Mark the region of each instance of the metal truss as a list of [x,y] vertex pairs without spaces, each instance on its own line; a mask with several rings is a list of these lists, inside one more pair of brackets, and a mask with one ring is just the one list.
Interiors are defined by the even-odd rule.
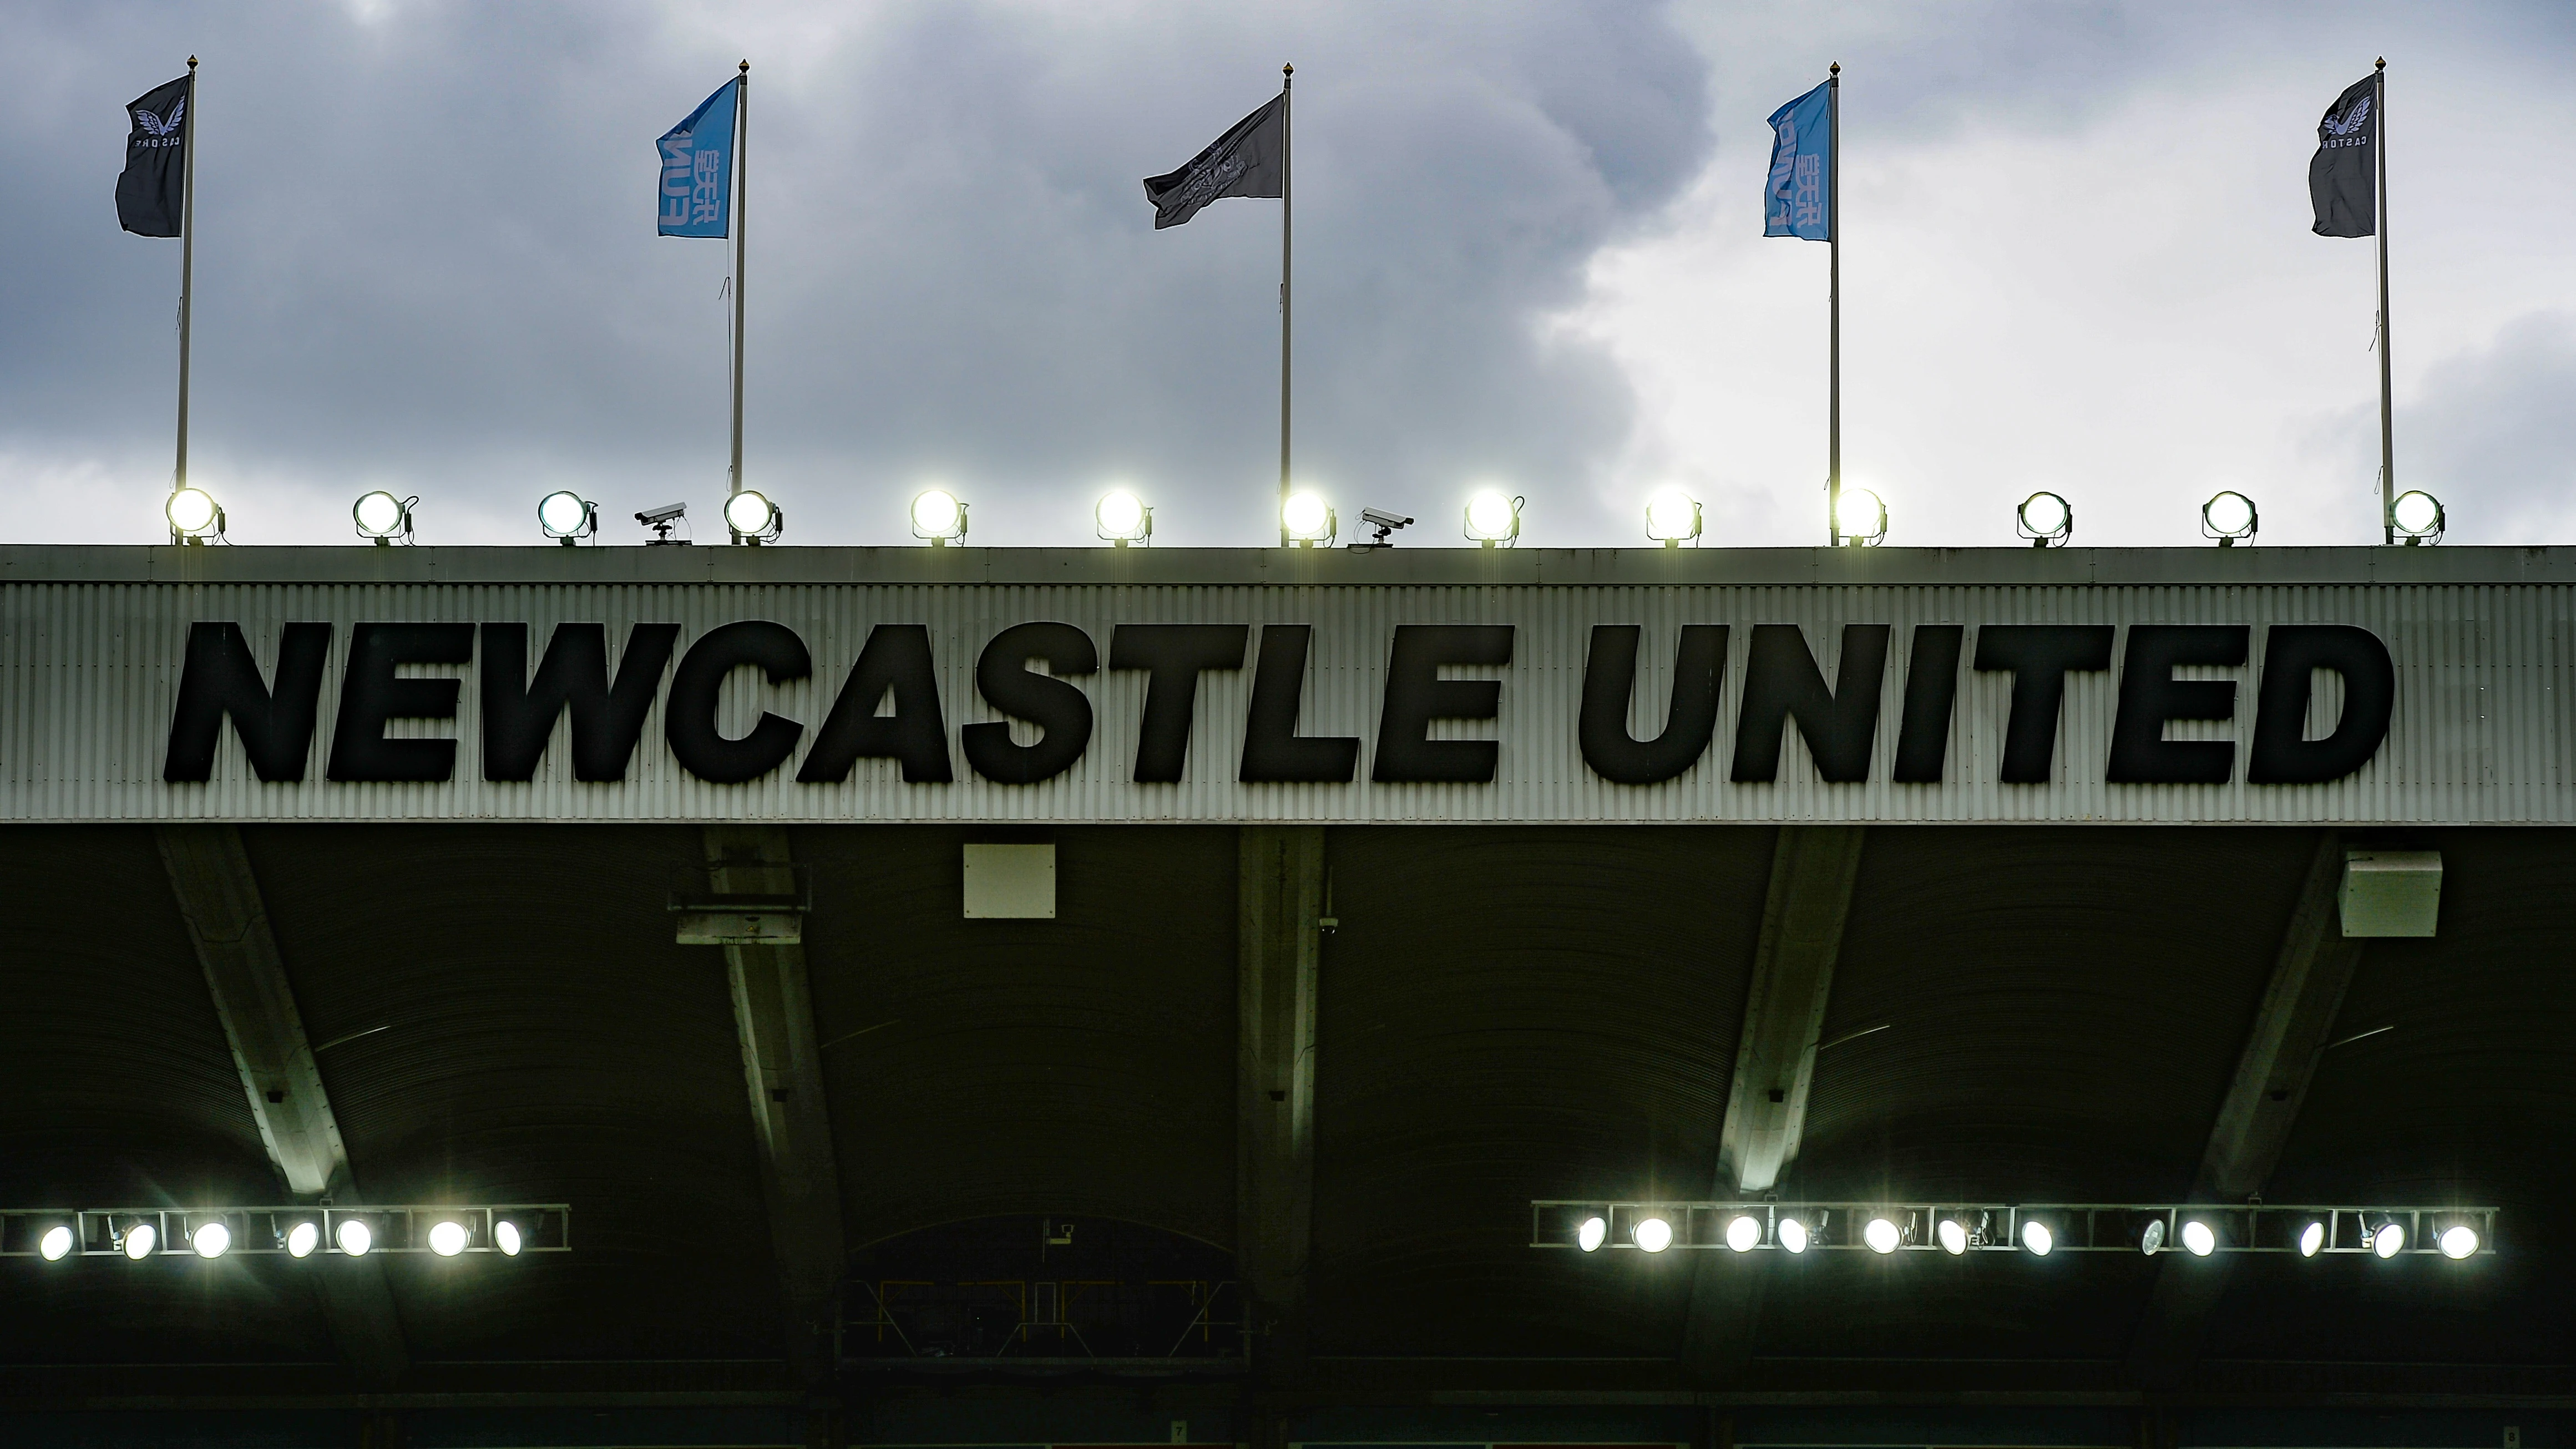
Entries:
[[[2246,1204],[1765,1202],[1592,1200],[1532,1200],[1531,1248],[1582,1251],[1587,1221],[1599,1221],[1595,1248],[1652,1253],[1637,1241],[1637,1227],[1653,1218],[1668,1226],[1670,1250],[1725,1251],[2015,1252],[2035,1256],[2066,1252],[2283,1253],[2303,1256],[2428,1254],[2460,1258],[2494,1251],[2496,1206],[2278,1205],[2255,1200]],[[2445,1247],[2443,1235],[2458,1226],[2475,1233],[2464,1254]],[[2207,1252],[2187,1246],[2185,1229],[2194,1224],[2208,1229]],[[1893,1244],[1882,1248],[1867,1241],[1869,1228],[1883,1220],[1880,1238]],[[1749,1218],[1760,1230],[1736,1229],[1738,1241],[1729,1242],[1729,1227]],[[2402,1233],[2391,1252],[2383,1235],[2392,1225]],[[1796,1223],[1789,1236],[1803,1246],[1783,1242],[1783,1224]]]
[[[289,1240],[298,1224],[310,1224],[318,1231],[309,1255],[362,1256],[377,1253],[438,1253],[429,1240],[433,1227],[452,1222],[466,1229],[467,1241],[456,1252],[514,1255],[496,1242],[496,1232],[505,1224],[517,1233],[520,1253],[569,1252],[570,1205],[569,1204],[233,1206],[200,1208],[0,1209],[0,1257],[199,1257],[194,1245],[198,1228],[221,1222],[227,1241],[219,1255],[291,1255]],[[364,1222],[369,1241],[362,1254],[349,1254],[341,1247],[341,1223]],[[71,1229],[69,1249],[56,1255],[46,1252],[46,1237],[57,1227]],[[149,1250],[130,1253],[131,1233],[139,1225],[151,1228]]]

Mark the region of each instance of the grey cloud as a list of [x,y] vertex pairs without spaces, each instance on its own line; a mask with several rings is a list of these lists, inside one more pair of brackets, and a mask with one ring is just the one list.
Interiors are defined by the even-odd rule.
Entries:
[[2484,543],[2516,543],[2567,536],[2576,523],[2576,315],[2543,312],[2516,320],[2482,350],[2447,360],[2426,372],[2414,400],[2397,411],[2399,486],[2425,489],[2442,499],[2454,541]]

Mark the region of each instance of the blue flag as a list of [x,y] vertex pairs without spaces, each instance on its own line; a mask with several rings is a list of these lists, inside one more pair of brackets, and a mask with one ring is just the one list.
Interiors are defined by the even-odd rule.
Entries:
[[686,119],[660,138],[659,234],[666,236],[725,239],[728,235],[738,79],[719,88]]
[[1832,177],[1835,162],[1829,81],[1779,108],[1768,118],[1776,139],[1766,186],[1765,206],[1766,236],[1825,241],[1833,240]]

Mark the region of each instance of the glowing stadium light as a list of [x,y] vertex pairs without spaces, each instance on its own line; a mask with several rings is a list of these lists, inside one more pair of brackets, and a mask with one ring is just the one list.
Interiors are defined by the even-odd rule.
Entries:
[[1095,530],[1097,536],[1121,548],[1150,539],[1153,529],[1151,508],[1145,505],[1131,491],[1121,488],[1112,490],[1098,499],[1095,506]]
[[2033,1219],[2023,1221],[2020,1232],[2022,1247],[2035,1256],[2047,1256],[2055,1249],[2055,1236],[2046,1223]]
[[1800,1218],[1785,1216],[1779,1220],[1776,1232],[1781,1246],[1793,1254],[1803,1254],[1811,1244],[1811,1234],[1807,1226]]
[[224,514],[211,495],[199,488],[185,487],[174,491],[165,501],[165,518],[175,539],[185,542],[203,542],[210,538],[220,538],[224,532]]
[[2437,1245],[2444,1256],[2454,1260],[2462,1260],[2474,1255],[2481,1245],[2480,1235],[2475,1228],[2465,1223],[2456,1223],[2443,1229],[2437,1237]]
[[1632,1229],[1632,1241],[1636,1247],[1647,1253],[1661,1253],[1671,1246],[1674,1234],[1670,1223],[1660,1216],[1648,1216],[1638,1221]]
[[352,516],[357,533],[381,546],[390,544],[397,538],[409,536],[413,529],[409,508],[418,498],[404,499],[384,490],[375,490],[361,495],[352,506]]
[[359,1218],[343,1217],[334,1228],[334,1240],[340,1252],[349,1256],[358,1257],[366,1255],[374,1246],[374,1234],[368,1223]]
[[2406,1230],[2402,1225],[2392,1220],[2383,1223],[2370,1234],[2369,1242],[2371,1251],[2381,1259],[2392,1258],[2404,1249],[2406,1242]]
[[775,540],[783,530],[783,511],[763,494],[753,489],[740,489],[728,496],[721,511],[729,531],[737,541],[754,545]]
[[2259,529],[2259,514],[2252,500],[2243,494],[2228,489],[2215,495],[2205,503],[2201,511],[2203,536],[2216,539],[2223,548],[2252,538]]
[[537,517],[545,536],[559,540],[563,546],[575,546],[577,540],[595,534],[597,523],[596,505],[571,491],[559,490],[542,497],[537,507]]
[[2167,1230],[2165,1218],[2157,1217],[2148,1221],[2140,1233],[2139,1246],[2144,1255],[2153,1256],[2164,1248]]
[[291,1226],[285,1237],[285,1247],[290,1256],[300,1259],[310,1256],[320,1244],[321,1235],[319,1225],[310,1219],[298,1221]]
[[2411,546],[2437,542],[2446,528],[2446,514],[2440,502],[2431,495],[2421,491],[2409,491],[2398,496],[2390,506],[2390,520],[2393,530]]
[[220,1219],[210,1219],[196,1225],[189,1234],[189,1243],[194,1252],[202,1258],[211,1259],[223,1256],[231,1247],[231,1233],[227,1224]]
[[1650,496],[1646,508],[1646,530],[1649,537],[1668,548],[1678,547],[1682,542],[1699,538],[1704,528],[1700,504],[1677,488],[1664,488]]
[[1301,490],[1292,494],[1281,506],[1281,522],[1288,539],[1294,546],[1311,548],[1319,544],[1329,544],[1337,535],[1337,515],[1325,500],[1316,493]]
[[2052,492],[2040,491],[2032,494],[2019,505],[2016,511],[2017,530],[2021,536],[2032,540],[2034,547],[2062,546],[2071,535],[2073,520],[2071,507],[2063,497]]
[[470,1230],[461,1222],[450,1218],[440,1220],[433,1224],[428,1233],[428,1243],[432,1252],[440,1256],[452,1257],[464,1251],[471,1239]]
[[123,1232],[119,1245],[128,1259],[138,1261],[151,1255],[157,1246],[159,1229],[149,1221],[138,1221],[130,1224]]
[[2212,1224],[2197,1218],[2183,1222],[2180,1231],[2180,1241],[2185,1250],[2194,1256],[2203,1257],[2209,1256],[2217,1248],[2217,1236]]
[[1936,1236],[1940,1247],[1952,1256],[1964,1255],[1970,1245],[1970,1234],[1965,1224],[1955,1217],[1942,1218],[1937,1227]]
[[1902,1235],[1897,1225],[1887,1217],[1874,1217],[1863,1228],[1863,1241],[1872,1251],[1882,1255],[1891,1254],[1901,1245]]
[[1764,1235],[1764,1226],[1760,1219],[1749,1214],[1739,1214],[1728,1222],[1725,1232],[1725,1240],[1730,1249],[1739,1253],[1751,1251],[1759,1245]]
[[[1579,1250],[1586,1253],[1597,1251],[1607,1239],[1608,1224],[1602,1217],[1595,1215],[1585,1218],[1578,1227],[1576,1240]],[[504,1252],[515,1252],[515,1247],[505,1247]],[[515,1241],[516,1234],[514,1228],[511,1236]]]
[[1835,506],[1835,520],[1838,533],[1846,544],[1857,546],[1873,546],[1882,542],[1888,527],[1888,514],[1883,500],[1871,490],[1864,488],[1846,488],[1841,491]]
[[48,1262],[60,1261],[71,1252],[75,1241],[72,1228],[66,1224],[56,1224],[45,1231],[39,1243],[39,1253]]
[[1518,496],[1507,496],[1499,491],[1488,489],[1477,492],[1465,506],[1464,527],[1466,537],[1488,548],[1517,539],[1520,529],[1520,510],[1526,500]]
[[2314,1257],[2323,1247],[2326,1235],[2326,1226],[2322,1221],[2308,1221],[2301,1229],[2297,1241],[2297,1249],[2301,1257]]
[[968,509],[966,504],[944,489],[932,486],[917,494],[910,503],[909,516],[913,535],[930,541],[935,546],[946,546],[965,536],[968,530]]

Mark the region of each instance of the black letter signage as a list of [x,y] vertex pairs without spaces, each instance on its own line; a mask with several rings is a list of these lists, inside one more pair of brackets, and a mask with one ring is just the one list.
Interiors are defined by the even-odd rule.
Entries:
[[811,665],[807,647],[791,629],[770,621],[741,621],[713,628],[694,643],[674,673],[665,709],[665,737],[675,758],[694,775],[717,784],[739,783],[755,779],[778,767],[793,750],[804,726],[765,710],[749,734],[734,740],[721,736],[715,716],[723,683],[738,668],[757,667],[772,686],[808,677]]
[[333,626],[327,623],[287,623],[281,634],[274,692],[265,684],[239,625],[231,622],[199,622],[192,625],[165,757],[165,782],[204,782],[210,779],[224,717],[230,716],[254,772],[261,781],[302,781],[316,721],[319,691]]
[[1961,625],[1918,625],[1914,627],[1893,777],[1899,783],[1939,783],[1943,780],[1964,630]]
[[391,719],[454,719],[462,681],[452,678],[401,678],[395,671],[406,664],[463,665],[471,661],[476,627],[469,623],[361,623],[354,624],[327,770],[329,780],[431,782],[451,780],[457,743],[453,738],[387,739],[383,730]]
[[1642,629],[1636,625],[1594,625],[1585,672],[1578,735],[1580,750],[1587,764],[1603,778],[1622,784],[1652,784],[1677,777],[1695,765],[1713,738],[1727,648],[1729,626],[1700,624],[1681,627],[1665,727],[1652,741],[1638,742],[1627,731]]
[[[2248,781],[2260,784],[2310,784],[2335,780],[2361,769],[2385,739],[2393,712],[2395,673],[2386,645],[2370,631],[2350,625],[2276,625],[2267,630],[2255,733],[2249,758]],[[2342,677],[2344,693],[2341,715],[2329,736],[2313,741],[2303,738],[2315,670],[2330,669]]]
[[1512,658],[1514,627],[1510,625],[1399,625],[1395,630],[1372,776],[1379,782],[1492,782],[1498,765],[1498,741],[1429,740],[1428,727],[1434,719],[1480,720],[1497,718],[1501,684],[1495,680],[1441,680],[1437,673],[1442,666],[1507,665]]
[[569,709],[573,776],[580,781],[623,781],[680,629],[677,624],[643,623],[632,625],[612,686],[607,667],[603,624],[567,623],[556,626],[532,681],[527,670],[528,626],[522,623],[487,623],[481,626],[480,709],[484,779],[522,783],[533,779],[558,718]]
[[1193,717],[1199,673],[1208,670],[1240,670],[1250,630],[1246,624],[1118,624],[1113,635],[1110,666],[1114,670],[1150,670],[1132,778],[1139,783],[1178,782],[1182,777]]
[[2128,631],[2106,779],[2115,783],[2226,783],[2232,775],[2235,745],[2231,740],[2169,741],[2162,737],[2167,720],[2230,720],[2235,716],[2235,680],[2176,681],[2171,674],[2179,666],[2235,667],[2245,664],[2249,629],[2243,625],[2131,625]]
[[1757,625],[1753,628],[1731,772],[1735,783],[1776,781],[1787,721],[1793,716],[1824,781],[1842,783],[1866,780],[1878,718],[1890,626],[1846,624],[1835,686],[1830,693],[1797,625]]
[[[1096,649],[1087,635],[1070,623],[1032,622],[1013,626],[996,635],[979,657],[975,678],[983,699],[997,711],[1039,726],[1041,738],[1027,747],[1012,743],[1008,721],[969,724],[959,732],[969,763],[980,775],[1005,784],[1039,783],[1072,768],[1086,749],[1094,723],[1090,698],[1064,677],[1094,673],[1098,667]],[[1036,675],[1025,668],[1033,660],[1044,660],[1053,674]]]
[[1981,672],[2010,671],[2014,678],[1999,775],[2003,783],[2045,784],[2053,781],[2055,748],[2067,672],[2100,672],[2110,667],[2115,630],[2112,625],[1988,625],[1980,627],[1973,668]]
[[[904,783],[950,783],[953,778],[942,711],[926,625],[881,623],[873,628],[798,773],[798,781],[830,783],[846,780],[860,758],[898,759]],[[875,711],[891,692],[894,712],[881,716]]]
[[1360,742],[1356,737],[1301,737],[1295,733],[1301,710],[1301,700],[1312,626],[1301,624],[1267,624],[1262,627],[1253,690],[1249,705],[1238,779],[1247,783],[1348,783],[1354,778]]

